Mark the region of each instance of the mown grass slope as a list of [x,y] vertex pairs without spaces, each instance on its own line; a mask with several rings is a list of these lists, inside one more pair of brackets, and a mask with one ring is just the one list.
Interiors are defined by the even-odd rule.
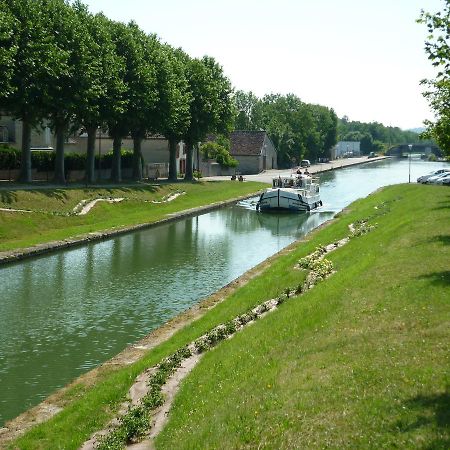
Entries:
[[[338,223],[317,233],[308,246],[331,243],[343,233],[343,226],[358,219],[369,218],[377,227],[373,232],[355,239],[326,258],[333,260],[336,273],[304,295],[283,304],[281,308],[208,353],[185,381],[171,412],[169,424],[157,440],[157,448],[443,448],[449,448],[450,402],[449,384],[450,302],[450,191],[445,188],[414,186],[394,186],[352,205],[350,213],[343,215]],[[254,298],[265,296],[262,285]],[[286,272],[294,271],[292,259]],[[270,286],[270,275],[257,281],[265,280]]]

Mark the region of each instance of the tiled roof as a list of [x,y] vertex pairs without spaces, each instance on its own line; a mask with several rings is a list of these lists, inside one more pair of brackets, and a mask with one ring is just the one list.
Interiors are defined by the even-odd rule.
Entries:
[[231,142],[230,154],[233,156],[256,155],[260,155],[266,134],[266,131],[235,131],[230,134],[230,144]]

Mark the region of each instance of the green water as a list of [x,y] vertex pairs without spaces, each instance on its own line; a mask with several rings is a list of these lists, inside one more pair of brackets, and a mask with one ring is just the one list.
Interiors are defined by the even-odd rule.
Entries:
[[[383,185],[407,181],[409,167],[406,161],[392,161],[349,168],[322,175],[323,212],[299,215],[270,215],[257,213],[251,201],[180,221],[79,248],[60,252],[0,267],[0,424],[38,403],[53,391],[113,356],[174,316],[220,288],[322,223],[355,199],[365,195]],[[422,163],[416,160],[412,165],[413,179],[441,165]]]

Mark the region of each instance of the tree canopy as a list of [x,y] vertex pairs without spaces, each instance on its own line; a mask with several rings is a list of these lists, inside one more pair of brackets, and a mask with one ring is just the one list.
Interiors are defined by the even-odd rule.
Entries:
[[386,126],[378,122],[372,122],[368,123],[357,121],[351,121],[346,116],[338,120],[338,141],[359,141],[361,145],[361,153],[367,154],[372,151],[379,151],[386,147],[401,144],[417,143],[420,139],[419,134],[413,131],[406,130],[402,130],[398,127]]
[[185,140],[191,160],[187,165],[186,179],[192,178],[192,148],[210,133],[226,132],[230,129],[234,113],[231,83],[223,73],[222,67],[211,57],[194,59],[182,51],[161,43],[156,35],[144,33],[134,21],[127,24],[110,20],[100,14],[93,15],[81,1],[55,0],[0,0],[0,111],[21,120],[23,124],[22,163],[23,181],[31,181],[31,160],[30,143],[31,127],[50,125],[57,136],[55,173],[58,181],[64,182],[64,142],[71,128],[88,131],[86,175],[89,182],[94,182],[94,156],[95,136],[98,128],[107,129],[114,141],[113,150],[112,179],[118,182],[121,178],[120,146],[122,138],[131,135],[134,142],[134,157],[133,173],[136,180],[141,177],[141,160],[140,143],[147,134],[163,134],[169,141],[171,178],[176,179],[175,157],[176,141]]
[[337,122],[337,117],[333,110],[323,106],[304,103],[294,94],[283,95],[279,94],[269,94],[260,99],[250,92],[237,91],[234,96],[235,105],[237,113],[234,125],[234,129],[259,130],[265,130],[268,134],[278,151],[278,166],[287,167],[293,164],[298,164],[300,160],[306,158],[314,160],[320,157],[330,157],[331,148],[336,144]]
[[433,14],[428,12],[422,11],[421,15],[418,22],[426,25],[429,34],[428,39],[425,44],[425,51],[432,64],[438,71],[434,80],[423,80],[422,84],[427,86],[428,90],[423,94],[428,101],[435,115],[435,121],[425,121],[428,129],[425,135],[434,139],[445,154],[450,156],[450,47],[449,43],[450,37],[450,0],[444,0],[444,9]]
[[237,167],[238,161],[231,156],[229,150],[229,142],[227,146],[222,139],[222,141],[218,140],[220,141],[215,142],[209,141],[201,145],[200,150],[205,160],[212,159],[216,160],[222,167]]
[[231,95],[232,91],[231,84],[227,77],[224,75],[222,67],[211,57],[206,56],[201,59],[192,59],[187,62],[187,70],[188,88],[192,97],[190,104],[190,115],[191,119],[188,127],[184,135],[184,141],[186,142],[187,152],[186,173],[185,177],[188,181],[193,178],[192,169],[192,156],[193,146],[205,140],[207,135],[217,133],[221,134],[231,132],[234,116],[234,104]]

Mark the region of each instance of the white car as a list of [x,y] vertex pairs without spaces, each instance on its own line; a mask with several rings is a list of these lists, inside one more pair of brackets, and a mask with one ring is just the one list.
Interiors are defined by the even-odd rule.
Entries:
[[434,175],[426,180],[424,183],[427,184],[437,184],[437,181],[441,178],[446,176],[447,174],[448,176],[448,172],[443,172],[438,175]]
[[446,173],[437,179],[434,184],[439,184],[444,185],[450,184],[450,173]]
[[425,183],[430,178],[438,175],[442,175],[443,173],[450,172],[450,169],[444,168],[446,169],[442,169],[436,170],[426,175],[424,175],[418,178],[417,181],[417,182],[421,183]]

